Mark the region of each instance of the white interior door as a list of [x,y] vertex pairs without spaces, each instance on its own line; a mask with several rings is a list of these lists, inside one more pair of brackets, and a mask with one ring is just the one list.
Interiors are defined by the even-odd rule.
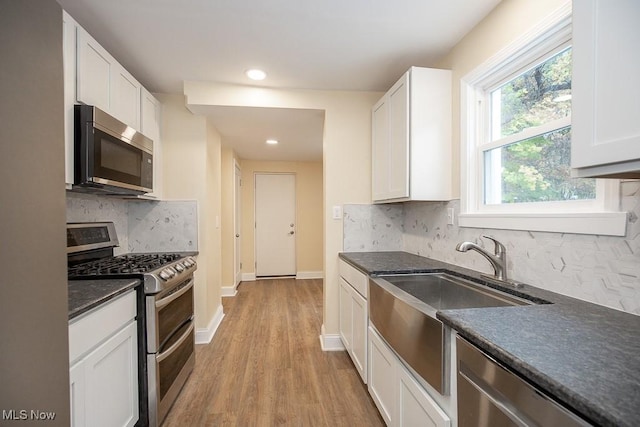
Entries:
[[241,274],[242,276],[241,267],[242,267],[241,262],[241,172],[237,163],[235,166],[235,177],[234,200],[234,269],[235,285],[238,285],[241,281]]
[[295,174],[255,174],[255,198],[256,222],[255,226],[256,254],[256,277],[275,276],[288,276],[296,274],[295,244],[296,240],[295,209]]

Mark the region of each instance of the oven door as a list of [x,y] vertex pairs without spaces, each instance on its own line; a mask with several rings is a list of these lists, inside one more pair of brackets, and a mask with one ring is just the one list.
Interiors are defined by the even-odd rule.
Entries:
[[148,354],[147,358],[149,373],[149,416],[150,426],[160,425],[163,421],[186,381],[189,375],[193,371],[195,364],[195,339],[194,322],[190,321],[181,328],[167,344],[167,348],[156,354]]
[[147,331],[148,353],[147,357],[149,396],[149,420],[150,426],[160,425],[168,412],[195,365],[195,325],[193,319],[194,305],[193,301],[194,283],[193,274],[183,282],[169,291],[154,295],[147,296]]
[[172,337],[183,325],[192,320],[194,311],[194,280],[192,275],[189,278],[168,292],[147,296],[147,349],[148,353],[158,353],[168,346],[168,342]]

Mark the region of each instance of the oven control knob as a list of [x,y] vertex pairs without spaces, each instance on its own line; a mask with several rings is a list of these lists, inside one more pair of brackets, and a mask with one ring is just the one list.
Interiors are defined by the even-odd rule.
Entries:
[[165,281],[169,280],[172,277],[169,272],[165,269],[166,270],[162,270],[159,274],[160,278],[164,280]]
[[185,268],[182,263],[178,263],[173,267],[180,273],[184,271],[185,269]]
[[170,267],[167,268],[171,274],[171,277],[173,277],[178,274],[178,272],[175,268],[170,266]]

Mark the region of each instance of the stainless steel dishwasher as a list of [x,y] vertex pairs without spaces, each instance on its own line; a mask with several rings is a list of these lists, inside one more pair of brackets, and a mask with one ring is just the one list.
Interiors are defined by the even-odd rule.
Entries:
[[543,426],[587,426],[591,425],[530,385],[477,348],[463,339],[456,337],[457,365],[458,427]]

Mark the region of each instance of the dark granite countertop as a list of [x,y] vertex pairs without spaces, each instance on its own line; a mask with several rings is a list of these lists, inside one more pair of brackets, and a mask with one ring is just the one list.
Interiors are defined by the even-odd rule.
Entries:
[[138,286],[142,283],[139,279],[105,279],[101,280],[74,280],[68,281],[68,289],[69,321],[80,315],[104,303],[125,292]]
[[442,262],[403,252],[356,252],[339,254],[342,259],[369,275],[402,273],[445,272],[479,281],[486,285],[540,302],[548,302],[538,305],[438,311],[437,317],[465,338],[533,384],[596,425],[615,426],[635,426],[640,418],[640,317],[527,285],[517,288],[505,287],[482,278],[478,272]]

